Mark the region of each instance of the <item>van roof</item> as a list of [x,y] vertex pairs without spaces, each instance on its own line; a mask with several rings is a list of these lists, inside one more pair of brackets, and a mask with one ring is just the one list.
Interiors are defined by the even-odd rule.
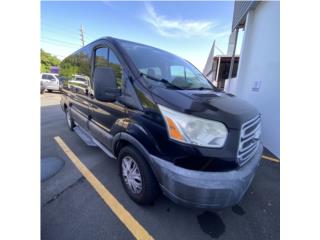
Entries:
[[[89,43],[73,52],[74,53],[69,54],[66,58],[74,54],[75,54],[82,49],[92,44],[93,44],[98,41],[102,40],[106,40],[112,43],[117,43],[119,44],[121,42],[125,42],[132,43],[144,46],[146,46],[150,47],[155,48],[155,47],[148,45],[140,43],[127,40],[117,38],[109,36],[103,36],[105,37],[101,37]],[[165,50],[159,49],[160,50],[164,51]]]
[[102,37],[88,44],[88,45],[97,41],[102,40],[106,40],[110,42],[125,42],[132,43],[140,45],[148,46],[149,47],[154,47],[152,46],[151,46],[144,44],[136,42],[123,39],[115,38],[116,37],[104,36],[106,37]]

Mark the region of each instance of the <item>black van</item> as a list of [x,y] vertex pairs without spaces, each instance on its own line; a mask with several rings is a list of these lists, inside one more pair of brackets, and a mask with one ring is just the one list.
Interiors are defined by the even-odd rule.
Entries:
[[[61,102],[61,106],[66,115],[67,123],[70,129],[79,129],[92,139],[94,143],[111,157],[118,159],[121,180],[128,195],[138,204],[147,204],[153,202],[162,191],[166,196],[175,202],[183,205],[204,208],[220,208],[234,205],[239,202],[250,185],[260,161],[263,147],[260,141],[261,125],[261,116],[254,107],[230,94],[220,91],[214,86],[189,62],[163,50],[141,44],[109,37],[105,37],[92,42],[65,59],[61,64],[60,75],[65,78]],[[82,76],[83,82],[72,79],[75,75]]]

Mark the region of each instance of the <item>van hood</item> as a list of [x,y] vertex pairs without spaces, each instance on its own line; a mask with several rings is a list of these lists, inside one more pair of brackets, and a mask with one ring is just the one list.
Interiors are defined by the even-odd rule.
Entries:
[[245,101],[233,95],[222,92],[207,90],[174,90],[160,87],[152,88],[152,97],[157,104],[163,105],[174,110],[207,119],[223,122],[228,128],[240,129],[242,124],[256,116],[258,112],[255,108]]

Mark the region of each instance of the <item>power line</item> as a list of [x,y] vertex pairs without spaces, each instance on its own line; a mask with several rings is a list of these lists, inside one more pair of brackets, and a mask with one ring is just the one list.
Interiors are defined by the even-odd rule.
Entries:
[[[65,35],[65,34],[70,36],[72,35],[74,37],[79,36],[79,31],[63,26],[56,26],[56,27],[45,25],[47,24],[42,24],[41,27],[42,31],[47,31],[49,30],[50,32],[62,35],[62,34]],[[86,38],[95,39],[97,38],[90,35],[86,32]]]
[[41,25],[41,27],[44,27],[49,28],[57,30],[60,29],[58,30],[62,29],[66,31],[71,33],[78,34],[78,31],[74,29],[74,27],[63,25],[57,25],[50,23],[49,24],[47,23],[44,24],[43,22]]
[[[72,43],[64,40],[54,39],[50,39],[53,40],[61,41],[72,44],[74,45],[74,44],[78,46],[78,45],[73,42],[77,42],[77,36],[72,36],[72,38],[70,34],[68,38],[65,39],[68,40],[72,41]],[[61,34],[63,33],[56,33],[52,31],[49,32],[56,34],[55,35],[65,36],[66,35],[65,33]],[[51,38],[49,37],[45,36],[49,34],[41,34],[42,36],[42,38]],[[90,42],[92,42],[94,38],[92,38],[88,40],[88,38],[86,39]],[[45,33],[47,31],[46,29]]]
[[79,47],[79,46],[78,44],[65,41],[57,39],[55,39],[47,37],[42,37],[41,41],[42,40],[44,40],[49,41],[59,43],[67,45]]
[[[72,53],[74,52],[81,47],[73,47],[62,44],[55,43],[46,41],[43,41],[43,43],[48,44],[52,46],[56,49],[60,49],[62,48],[68,50],[66,51]],[[44,47],[43,45],[42,48]]]
[[75,34],[67,32],[58,32],[48,29],[44,29],[41,31],[41,35],[50,35],[50,33],[52,34],[53,32],[53,34],[65,37],[66,35],[69,38],[76,39],[78,38],[78,34]]
[[[69,52],[74,52],[78,49],[80,48],[78,47],[73,47],[61,44],[59,44],[51,42],[44,41],[43,44],[45,44],[50,45],[56,49],[60,49],[62,48],[68,50],[68,52],[71,51]],[[46,45],[42,45],[43,48]]]

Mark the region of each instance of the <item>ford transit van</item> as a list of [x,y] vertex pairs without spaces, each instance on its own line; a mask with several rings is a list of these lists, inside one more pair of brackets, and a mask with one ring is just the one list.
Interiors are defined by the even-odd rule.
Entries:
[[[261,117],[257,110],[245,101],[217,89],[202,73],[186,60],[170,53],[150,46],[109,37],[96,40],[67,57],[61,64],[60,75],[65,79],[62,90],[61,106],[66,115],[66,121],[70,129],[83,132],[110,157],[118,160],[120,177],[124,188],[132,200],[140,204],[148,204],[154,201],[161,192],[171,200],[181,205],[203,208],[221,208],[231,206],[238,203],[244,195],[253,179],[261,158],[263,148],[260,140],[261,128]],[[73,81],[75,75],[81,75],[85,81]]]

